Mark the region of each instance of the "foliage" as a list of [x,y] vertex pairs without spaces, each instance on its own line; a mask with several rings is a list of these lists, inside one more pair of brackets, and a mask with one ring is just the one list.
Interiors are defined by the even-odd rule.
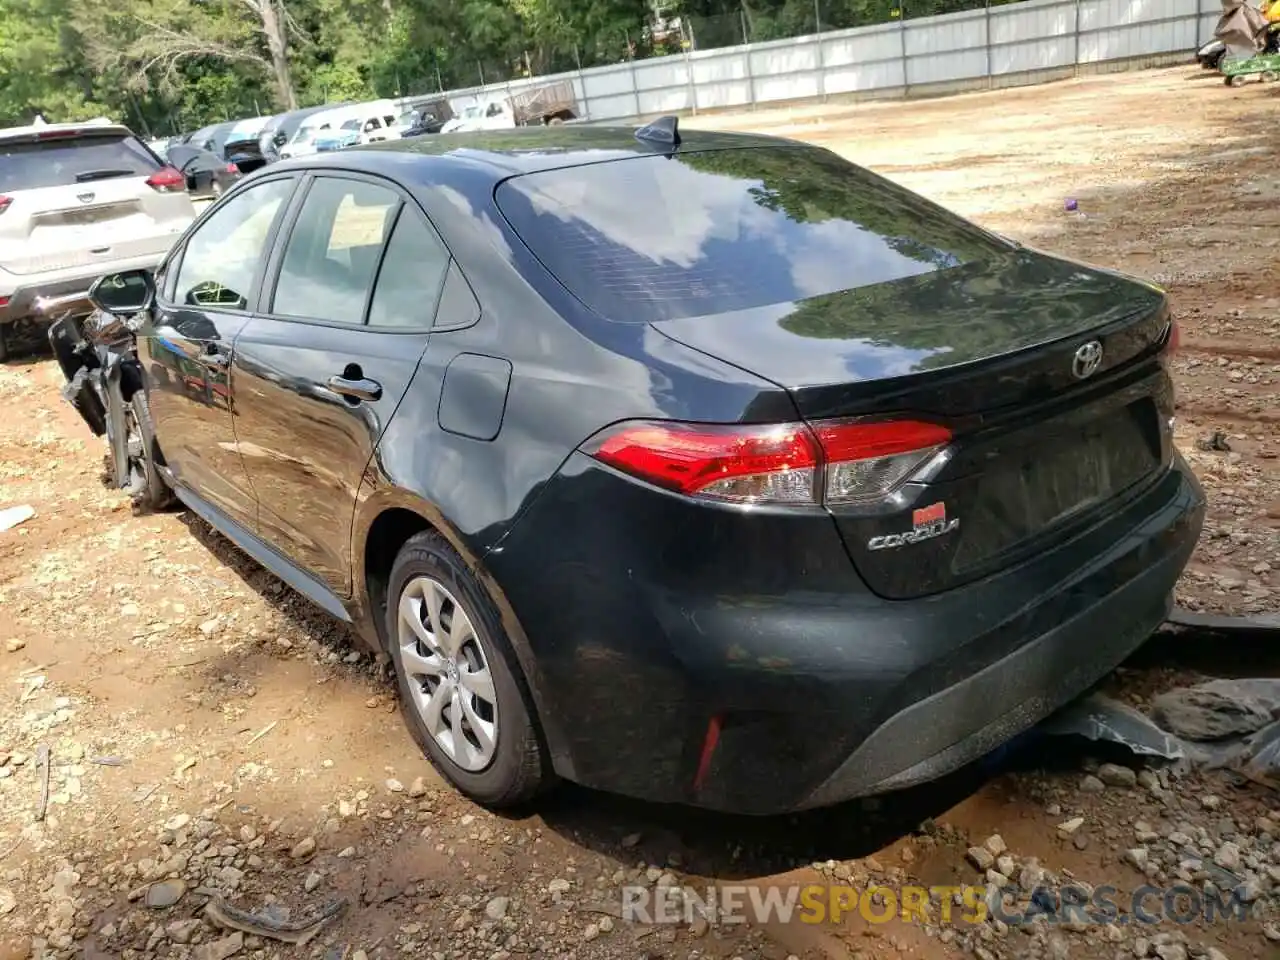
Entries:
[[109,115],[152,135],[170,134],[219,120],[280,111],[297,104],[409,95],[579,68],[680,51],[690,43],[702,47],[771,39],[830,29],[978,6],[985,0],[658,0],[665,28],[655,28],[654,0],[109,0],[0,0],[0,125],[29,122],[38,112],[51,121]]

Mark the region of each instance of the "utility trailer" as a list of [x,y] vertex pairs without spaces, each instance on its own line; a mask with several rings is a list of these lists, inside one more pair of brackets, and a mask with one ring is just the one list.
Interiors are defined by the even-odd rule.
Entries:
[[578,106],[572,81],[566,80],[524,88],[514,93],[509,98],[516,126],[556,124],[576,119],[578,115]]

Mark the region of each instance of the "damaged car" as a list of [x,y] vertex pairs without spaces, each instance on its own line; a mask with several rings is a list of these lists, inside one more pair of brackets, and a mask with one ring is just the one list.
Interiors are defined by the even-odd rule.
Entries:
[[1023,248],[817,146],[756,135],[683,131],[670,117],[637,130],[566,126],[393,141],[279,163],[243,179],[199,218],[155,271],[120,272],[94,290],[99,308],[128,322],[137,344],[126,388],[148,411],[135,447],[165,487],[140,499],[157,506],[171,495],[391,660],[408,728],[433,764],[464,794],[495,808],[525,802],[560,778],[643,799],[760,815],[794,811],[918,784],[975,760],[1087,691],[1142,644],[1164,619],[1203,522],[1204,494],[1172,443],[1174,322],[1166,294],[1144,281]]

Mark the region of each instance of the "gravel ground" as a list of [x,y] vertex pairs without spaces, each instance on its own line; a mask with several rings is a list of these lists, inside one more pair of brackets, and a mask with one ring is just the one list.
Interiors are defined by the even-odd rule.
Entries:
[[[521,816],[496,817],[462,800],[435,778],[401,727],[390,684],[341,629],[186,513],[133,517],[124,498],[101,485],[102,449],[59,396],[55,364],[41,360],[0,366],[0,505],[32,504],[37,514],[0,540],[0,960],[28,957],[385,960],[398,956],[457,958],[945,958],[1074,960],[1280,958],[1274,889],[1280,889],[1280,795],[1225,771],[1178,776],[1123,756],[1084,756],[1050,741],[1008,769],[971,769],[923,790],[796,817],[752,821],[658,808],[567,787]],[[1212,512],[1204,540],[1178,592],[1186,607],[1234,612],[1276,612],[1280,564],[1279,297],[1275,270],[1280,182],[1273,177],[1277,88],[1255,84],[1233,91],[1187,67],[913,104],[833,105],[697,119],[693,124],[781,133],[823,143],[1016,238],[1166,283],[1183,324],[1177,440],[1207,486]],[[637,924],[620,916],[621,888],[744,884],[760,893],[794,883],[999,884],[1030,891],[1044,881],[1115,887],[1120,904],[1142,882],[1210,891],[1242,880],[1256,916],[1228,923],[1133,925],[942,923],[936,903],[927,923],[871,923],[858,911],[834,923]],[[1155,641],[1111,680],[1111,692],[1142,708],[1154,693],[1188,679],[1245,673],[1280,677],[1275,650],[1207,644],[1188,636]],[[303,945],[295,928],[340,899],[346,910]],[[268,928],[235,929],[235,908],[265,915]]]

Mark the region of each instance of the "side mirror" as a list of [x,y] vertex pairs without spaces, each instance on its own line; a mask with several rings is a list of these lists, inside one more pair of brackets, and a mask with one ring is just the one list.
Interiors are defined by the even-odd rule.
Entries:
[[97,308],[115,316],[128,316],[145,310],[151,306],[155,295],[154,278],[148,270],[130,270],[104,276],[98,279],[89,290],[89,300]]
[[282,131],[275,134],[272,140],[273,145],[278,148],[283,146],[288,142],[288,138],[283,131]]

